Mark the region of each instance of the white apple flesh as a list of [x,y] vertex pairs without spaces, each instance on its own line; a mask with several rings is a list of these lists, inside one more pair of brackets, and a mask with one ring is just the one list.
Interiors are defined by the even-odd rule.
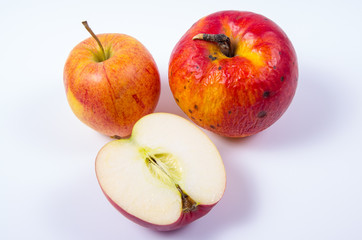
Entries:
[[122,213],[128,218],[141,225],[163,231],[173,230],[181,227],[205,215],[221,198],[224,192],[226,184],[226,178],[224,166],[218,150],[208,137],[198,128],[193,124],[185,119],[172,114],[162,113],[154,113],[141,118],[135,125],[130,138],[112,141],[104,146],[97,155],[96,162],[96,173],[98,181],[104,193],[110,202]]

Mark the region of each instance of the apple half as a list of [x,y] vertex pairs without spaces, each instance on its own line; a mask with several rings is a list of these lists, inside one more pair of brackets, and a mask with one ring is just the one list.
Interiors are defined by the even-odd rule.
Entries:
[[141,118],[135,125],[130,138],[117,140],[108,143],[99,152],[96,159],[96,175],[102,190],[114,207],[131,220],[143,226],[162,231],[175,230],[207,214],[211,209],[222,198],[226,184],[226,177],[224,165],[218,150],[204,132],[184,118],[169,113],[153,113]]

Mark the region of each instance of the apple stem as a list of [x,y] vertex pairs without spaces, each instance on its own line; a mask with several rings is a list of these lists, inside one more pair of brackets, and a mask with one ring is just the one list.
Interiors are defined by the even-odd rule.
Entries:
[[224,34],[208,34],[200,33],[202,34],[198,34],[193,37],[193,40],[202,40],[216,43],[220,48],[221,52],[226,56],[229,57],[233,57],[233,50],[231,44],[230,38]]
[[89,26],[87,22],[88,21],[83,21],[82,23],[87,30],[96,41],[101,49],[103,56],[102,62],[103,61],[105,61],[107,59],[104,48],[103,47],[99,39]]
[[175,185],[177,189],[180,193],[181,195],[182,205],[182,209],[184,213],[188,213],[196,210],[197,208],[197,203],[188,195],[184,192],[178,184],[175,184]]

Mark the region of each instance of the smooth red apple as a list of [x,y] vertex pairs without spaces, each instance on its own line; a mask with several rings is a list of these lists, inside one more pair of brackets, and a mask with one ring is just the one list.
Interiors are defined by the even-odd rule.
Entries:
[[129,136],[136,121],[147,114],[152,113],[157,105],[160,93],[160,82],[159,73],[155,62],[148,50],[138,41],[133,37],[123,34],[103,34],[95,35],[90,29],[86,22],[83,23],[87,29],[91,33],[93,37],[87,39],[78,44],[71,52],[66,62],[64,69],[64,82],[67,98],[70,106],[76,116],[83,122],[100,133],[118,138]]
[[201,19],[192,26],[179,41],[172,52],[169,64],[169,82],[171,90],[178,105],[195,123],[204,128],[221,135],[231,137],[243,137],[252,135],[265,129],[278,120],[286,110],[290,104],[296,91],[298,75],[297,57],[292,44],[285,33],[271,20],[261,15],[250,12],[234,11],[223,11],[212,14]]
[[99,152],[96,159],[96,175],[102,190],[111,204],[129,219],[143,226],[162,231],[174,230],[192,222],[208,213],[221,198],[224,192],[226,183],[226,176],[224,166],[218,150],[208,137],[195,125],[185,119],[175,115],[166,113],[153,113],[142,118],[135,124],[131,137],[127,139],[115,140],[105,145]]

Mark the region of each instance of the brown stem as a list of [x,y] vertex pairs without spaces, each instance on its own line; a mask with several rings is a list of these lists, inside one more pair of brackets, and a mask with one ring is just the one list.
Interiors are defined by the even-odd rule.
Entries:
[[197,208],[197,203],[190,197],[185,193],[183,191],[179,185],[177,184],[175,184],[175,185],[177,189],[180,193],[181,194],[182,206],[182,210],[184,213],[188,213],[196,210]]
[[233,50],[231,44],[230,38],[224,34],[204,34],[200,33],[202,34],[198,34],[193,37],[193,40],[201,40],[213,42],[217,44],[220,48],[221,52],[226,56],[229,57],[233,57]]
[[106,56],[105,51],[100,41],[97,36],[96,36],[92,30],[89,26],[87,22],[88,21],[83,21],[82,23],[87,30],[92,36],[96,41],[101,49],[103,56],[103,60],[101,61],[105,61],[107,59]]

